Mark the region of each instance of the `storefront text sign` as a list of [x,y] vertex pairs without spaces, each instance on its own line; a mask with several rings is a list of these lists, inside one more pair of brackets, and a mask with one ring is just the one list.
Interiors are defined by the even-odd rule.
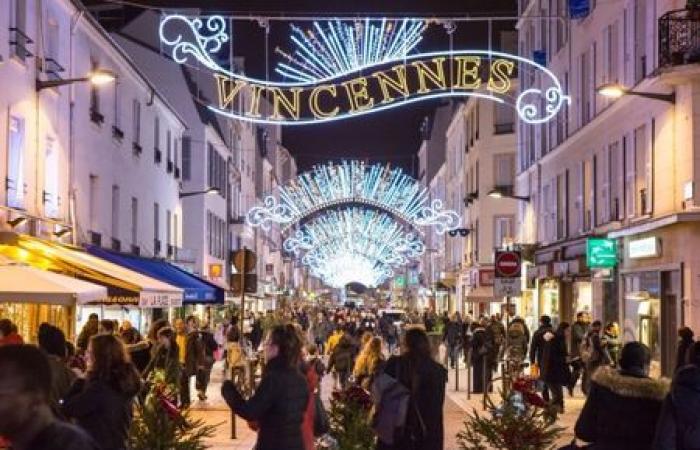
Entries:
[[646,238],[634,240],[630,240],[628,247],[628,254],[631,259],[635,259],[653,257],[659,257],[661,252],[659,238],[655,237]]

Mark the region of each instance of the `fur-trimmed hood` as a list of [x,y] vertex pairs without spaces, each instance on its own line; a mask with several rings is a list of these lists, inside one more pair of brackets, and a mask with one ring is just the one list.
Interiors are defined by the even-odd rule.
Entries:
[[591,380],[601,386],[606,388],[619,396],[663,401],[670,388],[670,380],[664,378],[660,379],[644,378],[623,375],[613,368],[606,366],[602,366],[592,374]]

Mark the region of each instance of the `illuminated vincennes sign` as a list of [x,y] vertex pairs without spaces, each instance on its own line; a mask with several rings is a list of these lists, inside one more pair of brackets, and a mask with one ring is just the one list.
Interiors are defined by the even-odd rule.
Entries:
[[[560,82],[549,70],[533,61],[511,54],[481,50],[464,50],[423,53],[413,53],[427,24],[418,19],[368,21],[356,26],[331,20],[324,26],[314,21],[314,29],[303,31],[293,25],[291,39],[297,49],[291,54],[277,49],[286,62],[280,62],[275,69],[276,74],[293,81],[275,82],[256,79],[235,73],[216,62],[215,56],[230,39],[224,17],[212,16],[204,19],[173,15],[164,17],[160,25],[160,38],[164,44],[171,47],[174,60],[186,64],[192,58],[214,72],[212,82],[216,84],[217,101],[208,107],[214,112],[236,119],[260,123],[296,125],[324,122],[363,115],[440,97],[478,97],[513,106],[522,120],[532,124],[550,121],[570,99],[563,91]],[[516,70],[541,72],[540,83],[513,96],[511,82]],[[270,102],[271,108],[261,107],[263,95]],[[241,105],[242,92],[247,92],[245,103]]]

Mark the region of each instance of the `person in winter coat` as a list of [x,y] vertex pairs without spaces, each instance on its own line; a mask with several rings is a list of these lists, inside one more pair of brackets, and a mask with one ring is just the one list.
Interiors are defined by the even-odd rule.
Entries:
[[143,371],[143,378],[147,380],[154,370],[160,370],[164,371],[166,383],[176,386],[181,378],[182,367],[178,358],[179,350],[175,338],[175,331],[169,327],[163,327],[157,331],[157,343],[155,348],[154,355],[149,363]]
[[76,378],[75,373],[69,369],[66,363],[66,342],[64,333],[58,328],[47,323],[41,323],[38,329],[38,346],[46,353],[51,370],[51,387],[49,403],[54,413],[60,414],[60,402],[70,390]]
[[506,348],[512,358],[520,360],[524,360],[527,354],[527,349],[529,340],[529,336],[527,334],[527,328],[523,320],[519,318],[515,318],[509,325],[506,335]]
[[453,314],[447,322],[443,331],[443,341],[445,344],[448,354],[450,365],[451,368],[455,368],[459,358],[459,350],[461,347],[461,323],[458,319],[457,315]]
[[395,438],[395,443],[389,445],[379,440],[377,444],[377,450],[442,450],[444,446],[444,429],[443,408],[445,397],[445,386],[447,382],[447,370],[441,365],[433,360],[429,341],[425,332],[418,328],[410,328],[404,333],[402,355],[389,357],[383,372],[399,381],[403,386],[411,392],[410,402],[403,433]]
[[[585,377],[585,364],[580,357],[580,347],[587,335],[590,327],[590,317],[587,312],[580,311],[576,315],[576,321],[572,324],[571,331],[571,344],[570,349],[571,363],[573,370],[570,382],[567,386],[570,395],[573,395],[573,390],[581,376]],[[587,383],[587,381],[584,377],[583,385]]]
[[0,346],[7,345],[20,345],[24,343],[23,338],[19,335],[17,331],[17,327],[8,319],[0,319]]
[[[533,335],[529,355],[530,364],[537,367],[541,371],[544,361],[544,353],[546,341],[544,339],[544,335],[548,332],[553,334],[553,328],[551,322],[551,317],[547,315],[542,315],[539,320],[540,325]],[[544,382],[540,381],[538,383],[543,395],[544,400],[549,401],[549,392]]]
[[473,393],[482,393],[490,385],[492,374],[490,362],[490,356],[492,352],[493,341],[490,339],[482,321],[472,321],[471,360],[473,375]]
[[184,323],[184,330],[181,321],[176,322],[176,328],[180,327],[176,334],[176,341],[178,345],[179,353],[179,358],[182,365],[182,374],[180,382],[180,392],[181,406],[185,408],[189,407],[191,401],[190,392],[190,383],[191,377],[196,376],[200,368],[205,367],[205,360],[204,345],[198,329],[198,319],[194,316],[188,316]]
[[694,342],[687,351],[687,364],[683,364],[680,369],[675,372],[670,391],[664,400],[656,429],[656,433],[653,445],[653,450],[695,450],[700,449],[700,409],[700,342]]
[[606,326],[604,330],[601,342],[611,366],[616,367],[619,360],[619,353],[622,345],[619,336],[619,325],[615,322],[609,322]]
[[345,389],[347,385],[349,377],[352,371],[354,364],[354,359],[356,352],[356,348],[349,333],[345,333],[341,337],[338,343],[333,349],[330,356],[328,366],[329,371],[334,370],[337,374],[341,389]]
[[355,382],[366,390],[369,390],[375,376],[381,369],[385,361],[382,352],[382,343],[380,337],[372,337],[363,348],[356,360],[353,371],[353,375]]
[[305,377],[299,370],[299,363],[301,359],[301,342],[295,328],[290,325],[277,325],[272,328],[264,344],[264,355],[266,364],[260,385],[250,399],[245,400],[230,380],[223,381],[222,396],[232,411],[249,421],[256,421],[258,428],[256,450],[305,450],[302,432],[302,425],[310,394]]
[[[0,345],[0,390],[2,397],[0,404],[0,436],[10,441],[10,448],[25,450],[99,450],[97,443],[83,430],[76,426],[60,420],[56,417],[49,404],[51,385],[51,370],[45,352],[32,345]],[[6,443],[0,438],[2,448]]]
[[493,345],[490,357],[492,364],[492,370],[496,371],[498,368],[498,362],[502,356],[503,353],[506,335],[506,330],[501,318],[501,314],[494,314],[486,328],[493,341]]
[[84,378],[78,379],[64,399],[62,411],[65,416],[76,420],[79,426],[98,442],[103,450],[127,450],[128,430],[131,424],[134,398],[141,388],[141,379],[134,365],[130,362],[125,346],[118,337],[106,334],[98,334],[91,338],[86,352],[88,363],[88,369]]
[[686,364],[687,359],[686,355],[688,350],[694,342],[694,335],[692,330],[688,327],[683,327],[678,330],[678,335],[679,339],[677,347],[676,362],[674,371],[676,371]]
[[210,381],[211,373],[215,360],[215,353],[219,347],[209,326],[208,323],[204,323],[199,331],[199,337],[203,350],[203,361],[201,365],[197,370],[196,375],[196,388],[198,392],[198,397],[201,402],[207,400],[206,392]]
[[83,353],[87,348],[88,344],[91,337],[98,333],[99,327],[99,316],[95,313],[91,313],[88,317],[88,321],[84,324],[81,330],[77,339],[76,345],[79,350]]
[[543,363],[541,369],[541,378],[545,383],[551,395],[551,402],[557,409],[560,414],[564,412],[563,386],[567,386],[571,378],[571,374],[567,360],[568,356],[567,343],[570,332],[570,325],[566,322],[561,322],[557,328],[556,332],[546,331],[543,336],[545,343],[543,355]]
[[621,350],[619,371],[607,365],[601,367],[592,374],[589,393],[575,426],[575,437],[592,444],[588,448],[592,450],[651,450],[657,421],[660,414],[662,403],[669,389],[668,380],[658,380],[649,378],[650,351],[644,344],[637,342],[629,342]]
[[591,376],[600,366],[610,365],[610,361],[609,356],[605,349],[601,335],[601,330],[602,326],[601,321],[597,320],[592,323],[589,331],[583,343],[590,348],[590,356],[586,357],[581,352],[581,359],[585,365],[582,383],[582,390],[587,396],[589,389]]

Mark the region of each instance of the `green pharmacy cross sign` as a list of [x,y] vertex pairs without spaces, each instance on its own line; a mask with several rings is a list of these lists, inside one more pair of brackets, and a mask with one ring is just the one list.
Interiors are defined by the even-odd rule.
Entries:
[[587,257],[587,265],[591,268],[613,268],[617,263],[617,245],[615,239],[599,238],[589,238],[587,241],[587,249],[586,253]]

